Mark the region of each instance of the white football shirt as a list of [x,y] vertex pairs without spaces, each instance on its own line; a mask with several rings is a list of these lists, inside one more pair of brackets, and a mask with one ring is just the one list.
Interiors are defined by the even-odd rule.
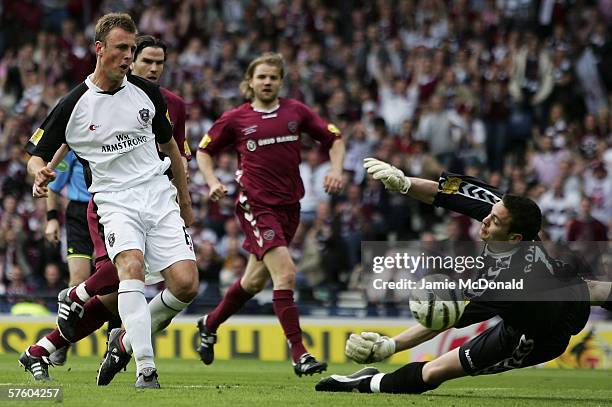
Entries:
[[67,143],[84,165],[89,192],[112,191],[121,191],[149,181],[153,177],[162,175],[169,166],[168,162],[164,162],[159,158],[156,143],[166,143],[172,139],[172,128],[167,116],[167,106],[158,86],[144,79],[131,75],[127,75],[118,89],[108,92],[99,88],[88,78],[61,100],[30,139],[28,149],[30,153],[49,161],[62,143]]

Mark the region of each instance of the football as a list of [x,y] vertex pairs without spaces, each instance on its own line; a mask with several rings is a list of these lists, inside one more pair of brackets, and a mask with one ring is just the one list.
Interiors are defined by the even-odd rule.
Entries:
[[453,326],[463,313],[466,304],[460,291],[452,288],[448,288],[448,284],[443,281],[440,276],[427,276],[418,282],[419,289],[412,291],[410,296],[409,307],[414,318],[422,325],[427,328],[434,330],[443,330]]

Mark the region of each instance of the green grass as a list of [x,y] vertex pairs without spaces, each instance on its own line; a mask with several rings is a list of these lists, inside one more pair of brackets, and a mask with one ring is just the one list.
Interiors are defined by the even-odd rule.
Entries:
[[[130,363],[127,373],[120,373],[108,387],[98,387],[94,384],[99,359],[72,356],[64,367],[50,367],[50,373],[55,379],[51,384],[63,386],[64,406],[115,406],[190,406],[253,405],[260,406],[281,405],[285,406],[314,405],[360,407],[364,405],[389,406],[496,406],[541,406],[612,405],[612,371],[536,369],[525,369],[502,374],[454,380],[427,394],[410,396],[404,395],[319,393],[314,391],[314,385],[321,376],[297,378],[288,363],[243,360],[219,361],[210,366],[204,366],[199,361],[160,359],[157,362],[162,390],[134,390],[134,362]],[[0,355],[0,384],[38,385],[17,363],[17,354]],[[356,364],[332,364],[327,373],[347,374],[359,369]],[[0,399],[0,405],[13,406],[34,404],[22,402],[6,402]],[[392,371],[392,367],[382,366],[381,370]]]

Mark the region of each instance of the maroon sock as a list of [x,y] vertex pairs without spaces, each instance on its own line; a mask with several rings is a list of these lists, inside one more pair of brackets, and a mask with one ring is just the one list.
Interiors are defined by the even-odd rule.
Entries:
[[222,323],[226,321],[229,317],[235,313],[249,300],[254,296],[243,289],[240,283],[240,279],[237,279],[230,287],[222,300],[212,312],[207,315],[206,325],[209,330],[215,332]]
[[55,349],[59,349],[65,346],[69,345],[69,342],[62,337],[58,329],[55,329],[55,330],[46,336],[46,338],[57,348]]
[[[57,328],[45,337],[58,349],[62,348],[70,343],[64,339],[60,334]],[[31,355],[37,357],[45,356],[49,356],[51,354],[43,347],[35,344],[35,345],[30,346],[28,350]]]
[[298,309],[294,302],[293,295],[293,290],[273,290],[273,308],[275,313],[283,328],[285,335],[289,342],[291,352],[293,361],[297,362],[302,355],[307,352],[307,351],[302,342],[302,333],[299,322],[299,314]]
[[36,345],[31,345],[28,349],[28,353],[32,356],[36,357],[47,356],[47,358],[50,354],[44,347],[34,344]]
[[[119,280],[117,275],[117,271],[113,263],[107,258],[96,261],[96,270],[85,282],[85,289],[91,298],[97,295],[104,295],[112,293],[118,290]],[[74,289],[68,294],[71,300],[83,305],[83,301],[76,295],[76,289]]]
[[[68,297],[69,297],[72,301],[84,306],[84,302],[80,299],[76,293],[76,286],[69,291]],[[87,288],[86,291],[88,291]],[[91,294],[90,295],[91,297]]]
[[76,334],[76,341],[86,337],[98,329],[107,321],[114,317],[114,314],[108,310],[98,297],[94,297],[87,301],[84,307],[84,314],[80,321],[78,322]]

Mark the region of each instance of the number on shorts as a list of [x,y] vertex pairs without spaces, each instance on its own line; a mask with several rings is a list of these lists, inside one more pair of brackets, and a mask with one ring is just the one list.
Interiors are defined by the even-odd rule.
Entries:
[[192,246],[192,243],[191,238],[187,231],[186,227],[183,227],[183,229],[185,237],[186,245],[191,246]]

